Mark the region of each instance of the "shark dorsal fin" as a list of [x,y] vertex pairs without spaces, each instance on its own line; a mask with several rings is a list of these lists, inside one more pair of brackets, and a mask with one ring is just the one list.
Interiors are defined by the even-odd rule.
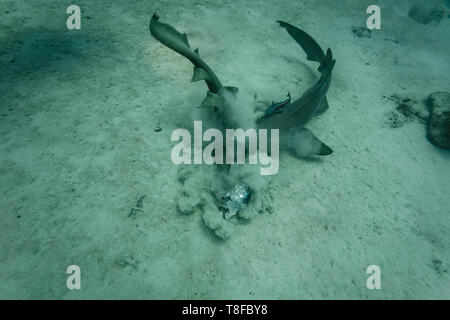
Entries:
[[194,67],[194,73],[192,78],[191,81],[192,82],[203,80],[207,80],[209,81],[211,79],[209,74],[202,68],[196,67]]
[[186,33],[183,33],[182,35],[183,41],[187,46],[189,49],[190,47],[189,43]]

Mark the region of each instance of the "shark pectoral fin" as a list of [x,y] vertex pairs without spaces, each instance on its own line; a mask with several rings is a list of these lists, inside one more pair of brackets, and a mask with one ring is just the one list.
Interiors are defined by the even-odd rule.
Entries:
[[322,156],[323,155],[329,155],[333,153],[333,150],[328,146],[322,142],[321,148],[317,154],[318,155]]
[[199,57],[199,50],[197,47],[194,51],[194,53],[196,53]]
[[[181,54],[184,54],[180,50],[181,47],[184,47],[190,51],[190,47],[186,33],[181,33],[171,26],[167,24],[163,23],[159,21],[159,16],[155,13],[152,17],[150,23],[150,31],[153,36],[159,41],[173,50]],[[166,36],[168,35],[170,38],[170,43]]]
[[303,127],[304,128],[294,130],[291,134],[287,147],[294,155],[300,158],[307,158],[316,155],[322,156],[332,154],[333,150],[325,144],[318,138],[307,128]]
[[202,102],[201,107],[204,108],[208,108],[217,107],[221,105],[222,103],[222,98],[218,95],[209,91],[208,91],[206,96]]
[[231,93],[234,96],[236,96],[239,90],[239,88],[231,86],[224,86],[224,90],[227,92]]
[[309,129],[305,128],[303,128],[304,132],[308,131],[309,133],[306,134],[310,135],[310,138],[314,147],[313,155],[317,155],[321,156],[333,154],[333,150],[313,134]]
[[326,97],[325,97],[318,109],[316,113],[317,114],[319,114],[325,112],[329,107],[328,102]]
[[203,80],[208,81],[211,79],[209,74],[203,69],[198,67],[194,67],[194,73],[192,78],[191,81],[192,82]]

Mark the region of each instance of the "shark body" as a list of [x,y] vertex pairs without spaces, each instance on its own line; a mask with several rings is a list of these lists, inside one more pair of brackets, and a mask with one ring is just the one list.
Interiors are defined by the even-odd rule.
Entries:
[[328,103],[326,98],[326,94],[330,86],[332,75],[332,71],[336,61],[333,59],[331,49],[327,50],[326,54],[312,37],[305,32],[283,21],[278,21],[281,27],[285,28],[288,32],[307,54],[307,59],[311,61],[315,61],[320,63],[318,70],[321,74],[320,79],[299,98],[292,102],[285,104],[282,109],[278,110],[280,112],[271,112],[272,106],[268,108],[265,115],[257,121],[260,128],[279,128],[289,133],[294,127],[301,131],[302,135],[307,135],[309,139],[313,140],[317,146],[317,155],[327,155],[332,153],[331,149],[317,138],[304,126],[317,114],[324,111],[328,108]]
[[[335,60],[333,59],[331,49],[327,50],[326,54],[312,37],[305,32],[283,21],[277,21],[292,37],[302,48],[306,52],[308,60],[320,63],[318,70],[321,74],[320,79],[298,99],[292,102],[289,94],[286,100],[271,105],[266,111],[264,116],[257,120],[257,125],[261,128],[281,129],[279,133],[288,132],[294,132],[296,139],[311,141],[309,148],[312,144],[311,152],[307,155],[327,155],[332,153],[333,151],[308,130],[305,126],[315,115],[326,110],[328,106],[326,95],[330,85]],[[202,107],[220,109],[226,106],[225,92],[229,92],[236,96],[239,88],[228,86],[223,86],[219,79],[212,70],[201,58],[197,49],[192,50],[185,33],[181,33],[171,26],[159,21],[159,17],[156,13],[152,16],[149,27],[152,36],[166,46],[187,58],[194,66],[194,73],[191,81],[205,81],[209,89],[202,103]]]
[[205,107],[215,107],[219,104],[224,102],[222,96],[225,91],[232,93],[234,95],[238,92],[238,88],[229,86],[223,86],[220,80],[209,66],[200,57],[198,49],[192,50],[190,47],[188,39],[186,34],[178,32],[176,29],[169,25],[159,21],[159,17],[155,12],[150,20],[149,29],[153,37],[166,46],[190,60],[194,66],[194,73],[191,82],[203,80],[206,82],[209,90],[202,104]]
[[[327,108],[326,94],[330,86],[331,78],[331,72],[334,65],[334,61],[329,61],[329,64],[326,70],[324,70],[319,80],[300,97],[296,100],[283,106],[281,112],[272,112],[267,116],[266,116],[259,120],[261,126],[273,128],[289,128],[293,126],[304,127],[313,117],[313,116],[322,110]],[[331,49],[330,51],[329,59],[331,59]],[[268,110],[272,110],[270,106]]]

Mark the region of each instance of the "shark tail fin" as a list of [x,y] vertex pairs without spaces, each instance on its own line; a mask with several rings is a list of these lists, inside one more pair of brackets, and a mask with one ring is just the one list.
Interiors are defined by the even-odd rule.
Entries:
[[308,34],[302,30],[290,24],[283,21],[277,20],[281,28],[285,28],[291,37],[300,45],[307,55],[307,59],[311,61],[315,61],[321,63],[317,70],[322,74],[327,72],[330,66],[334,66],[334,61],[332,55],[331,49],[328,49],[325,55],[323,51],[319,44]]
[[324,58],[325,54],[319,44],[308,34],[302,30],[290,24],[283,21],[277,20],[281,28],[285,28],[291,37],[300,45],[307,55],[307,59],[311,61],[315,61],[320,63]]
[[[160,18],[158,14],[155,12],[152,17],[150,23],[150,31],[153,36],[167,46],[173,50],[182,53],[175,48],[184,46],[186,50],[191,50],[188,39],[186,33],[181,33],[171,26],[167,24],[163,23],[159,21]],[[161,36],[163,34],[170,34],[171,39],[170,42],[166,39],[162,39]]]
[[206,83],[210,91],[218,93],[223,87],[219,79],[204,61],[200,57],[197,49],[193,51],[191,48],[186,34],[178,32],[175,28],[168,24],[160,22],[159,16],[155,13],[151,18],[149,27],[152,36],[166,46],[182,55],[193,63],[196,68],[194,68],[194,75],[191,81],[205,80]]

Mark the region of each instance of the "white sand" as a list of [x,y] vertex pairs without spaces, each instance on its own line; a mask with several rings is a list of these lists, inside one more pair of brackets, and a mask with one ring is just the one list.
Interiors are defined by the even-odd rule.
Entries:
[[[382,97],[396,93],[424,100],[430,92],[450,89],[450,21],[446,15],[439,25],[420,25],[407,16],[414,1],[377,1],[382,9],[382,29],[373,31],[371,38],[357,38],[351,31],[351,26],[365,26],[367,2],[347,0],[337,6],[335,1],[248,1],[244,8],[231,1],[158,2],[158,6],[146,1],[115,1],[113,5],[95,1],[77,1],[83,12],[81,31],[70,31],[65,28],[65,3],[49,0],[38,3],[27,1],[3,1],[0,40],[0,222],[0,298],[83,299],[87,298],[250,299],[358,298],[383,299],[450,298],[450,232],[450,153],[438,149],[425,140],[425,126],[414,120],[395,130],[385,125],[386,112],[394,109],[394,103]],[[189,83],[193,68],[188,61],[151,38],[147,23],[156,9],[162,20],[187,33],[190,41],[226,85],[233,85],[268,102],[283,99],[289,90],[295,99],[317,79],[316,64],[307,62],[303,51],[274,20],[285,20],[309,32],[323,48],[331,47],[337,61],[328,95],[330,109],[307,126],[334,150],[334,154],[315,161],[298,160],[283,152],[279,173],[269,179],[273,198],[273,214],[260,214],[248,224],[238,225],[230,240],[220,241],[205,227],[199,214],[180,215],[175,204],[181,187],[177,179],[177,168],[170,160],[172,130],[191,126],[191,110],[201,102],[207,89],[203,82]],[[66,266],[78,264],[82,271],[82,290],[69,291],[66,287]],[[366,289],[366,267],[373,264],[381,266],[382,290]],[[144,209],[133,218],[127,214],[144,194]]]

